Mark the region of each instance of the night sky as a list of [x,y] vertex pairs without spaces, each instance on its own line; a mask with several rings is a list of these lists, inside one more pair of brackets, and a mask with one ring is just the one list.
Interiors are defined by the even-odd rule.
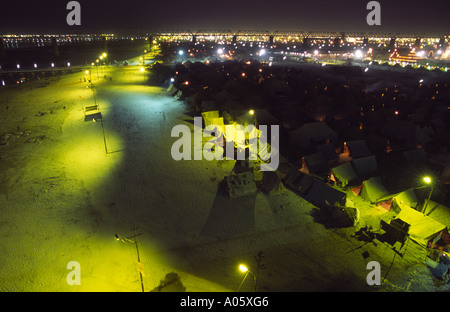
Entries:
[[450,33],[450,1],[446,0],[425,1],[405,0],[378,1],[381,5],[381,26],[368,26],[365,19],[369,11],[365,8],[369,0],[270,0],[208,0],[128,0],[124,1],[88,0],[79,0],[81,7],[81,26],[67,26],[66,17],[69,12],[65,7],[69,0],[15,1],[5,0],[0,3],[0,34],[11,32],[40,33],[52,32],[65,33],[112,32],[140,30],[148,32],[166,30],[222,30],[315,31],[419,33]]

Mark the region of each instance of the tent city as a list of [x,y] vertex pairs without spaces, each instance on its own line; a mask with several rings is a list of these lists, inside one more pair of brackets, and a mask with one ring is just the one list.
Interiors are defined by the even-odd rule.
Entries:
[[[357,32],[287,31],[181,31],[63,34],[0,34],[0,292],[278,292],[345,291],[380,292],[414,291],[429,292],[449,291],[450,272],[450,156],[449,151],[450,55],[449,36]],[[201,304],[192,295],[189,304]]]

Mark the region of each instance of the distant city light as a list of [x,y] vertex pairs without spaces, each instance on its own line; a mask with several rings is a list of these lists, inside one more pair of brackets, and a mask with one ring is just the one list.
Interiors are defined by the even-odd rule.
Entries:
[[17,69],[20,69],[20,64],[18,64],[16,65]]
[[178,53],[179,55],[183,55],[184,53],[184,51],[183,50],[179,50]]
[[266,54],[266,50],[265,49],[261,49],[259,53],[260,56],[262,56]]
[[364,55],[363,53],[364,52],[360,50],[356,50],[354,53],[354,57],[357,59],[362,59]]
[[35,68],[37,68],[37,64],[35,62],[34,67]]
[[173,78],[171,78],[170,81],[173,82],[176,80]]
[[51,63],[51,67],[54,67],[54,63]]
[[70,62],[67,62],[67,66],[70,67],[71,63],[70,65]]
[[314,55],[318,55],[319,53],[319,51],[318,50],[314,50],[313,54],[314,52]]
[[224,49],[220,48],[217,50],[217,51],[219,55],[222,55],[224,53]]

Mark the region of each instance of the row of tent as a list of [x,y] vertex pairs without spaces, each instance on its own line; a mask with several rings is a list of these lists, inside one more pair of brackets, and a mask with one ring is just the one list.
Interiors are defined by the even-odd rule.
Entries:
[[[431,217],[413,208],[418,207],[418,200],[413,190],[407,190],[393,194],[388,191],[384,185],[380,177],[372,177],[361,184],[357,189],[357,194],[371,203],[380,205],[387,209],[392,209],[397,213],[396,217],[410,225],[409,232],[410,238],[422,246],[426,247],[430,241],[447,229],[447,224],[450,223],[450,214],[446,215],[445,219],[441,217],[442,223]],[[303,173],[297,169],[292,169],[287,174],[283,180],[284,185],[311,203],[320,208],[339,207],[345,206],[348,202],[346,193],[308,174]],[[447,211],[448,209],[441,209],[441,211]]]

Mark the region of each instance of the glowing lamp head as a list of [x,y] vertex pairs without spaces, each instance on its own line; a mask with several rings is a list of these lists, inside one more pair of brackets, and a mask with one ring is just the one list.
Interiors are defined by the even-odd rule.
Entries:
[[253,109],[249,111],[250,115],[254,115],[255,111]]
[[141,72],[144,72],[145,69],[142,67],[140,69]]
[[241,264],[239,266],[239,270],[244,273],[248,271],[248,269],[245,265]]
[[427,176],[423,178],[423,181],[428,184],[430,184],[432,181],[430,177]]

